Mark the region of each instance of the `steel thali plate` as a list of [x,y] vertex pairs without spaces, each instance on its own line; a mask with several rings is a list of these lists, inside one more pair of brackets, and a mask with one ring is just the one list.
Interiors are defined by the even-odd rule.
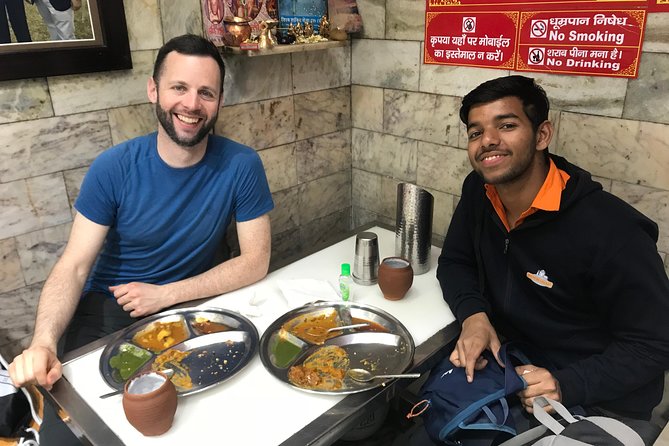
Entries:
[[[265,368],[278,379],[302,391],[326,394],[347,394],[365,391],[386,384],[390,379],[375,379],[366,383],[357,382],[345,375],[337,384],[337,388],[317,388],[308,385],[304,386],[291,382],[289,375],[292,367],[304,366],[304,362],[315,355],[325,347],[329,349],[333,346],[341,347],[345,351],[348,358],[346,367],[366,369],[374,374],[396,374],[405,372],[412,365],[415,347],[411,335],[401,322],[385,311],[372,306],[351,302],[316,302],[287,312],[272,323],[264,333],[260,341],[260,357]],[[369,326],[336,332],[326,338],[312,339],[300,330],[299,324],[316,320],[327,320],[327,324],[338,326],[369,322]]]
[[153,369],[170,368],[176,371],[172,379],[175,384],[178,395],[183,396],[199,392],[223,382],[242,370],[253,357],[257,349],[259,336],[256,328],[251,321],[239,314],[225,309],[200,307],[171,310],[144,318],[123,330],[106,346],[100,357],[99,370],[106,383],[114,389],[122,390],[127,380],[139,373]]

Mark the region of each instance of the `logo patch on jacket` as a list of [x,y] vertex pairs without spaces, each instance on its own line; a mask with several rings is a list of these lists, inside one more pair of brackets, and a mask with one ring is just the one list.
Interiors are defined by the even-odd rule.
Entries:
[[544,270],[539,270],[535,275],[527,271],[526,275],[531,281],[540,286],[548,288],[552,288],[553,284],[548,278]]

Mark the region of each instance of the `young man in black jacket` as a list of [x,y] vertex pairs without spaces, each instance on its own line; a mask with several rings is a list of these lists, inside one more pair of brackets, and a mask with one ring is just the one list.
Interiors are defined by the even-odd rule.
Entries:
[[517,396],[528,413],[535,397],[543,395],[569,406],[581,405],[588,413],[615,416],[636,429],[648,443],[659,433],[649,422],[652,410],[662,398],[664,372],[669,366],[669,281],[656,247],[658,226],[626,203],[607,192],[587,172],[557,156],[547,154],[554,129],[548,118],[549,103],[544,91],[531,78],[510,76],[485,82],[464,97],[459,115],[467,128],[469,158],[474,170],[464,181],[461,199],[454,213],[439,260],[438,277],[446,300],[463,328],[450,360],[465,369],[469,381],[475,379],[475,370],[486,365],[481,353],[487,348],[496,356],[502,339],[522,341],[547,361],[518,367],[529,386]]

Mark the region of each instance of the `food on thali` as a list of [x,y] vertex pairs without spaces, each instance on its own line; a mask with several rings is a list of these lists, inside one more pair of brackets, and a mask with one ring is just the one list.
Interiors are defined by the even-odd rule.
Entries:
[[347,352],[342,347],[329,345],[319,348],[312,354],[300,365],[293,366],[289,369],[288,378],[292,384],[305,389],[314,389],[328,391],[336,390],[342,388],[344,378],[349,368],[350,362]]
[[[310,343],[319,345],[324,343],[329,339],[342,335],[342,331],[328,331],[331,329],[349,324],[340,322],[337,312],[332,311],[328,313],[307,314],[291,320],[284,324],[281,329],[287,331],[301,339]],[[365,327],[355,328],[356,332],[388,332],[388,329],[379,323],[361,318],[351,317],[351,324],[369,324]]]
[[149,325],[146,329],[139,332],[133,336],[132,341],[136,344],[142,347],[157,353],[182,342],[188,338],[189,334],[185,325],[181,319],[177,321],[167,322],[158,321]]
[[322,313],[314,315],[303,315],[286,323],[282,328],[288,331],[299,338],[314,344],[321,344],[327,339],[338,335],[337,331],[328,333],[328,329],[339,326],[337,315],[335,311],[327,313]]
[[[213,308],[189,308],[173,310],[153,315],[122,330],[104,349],[100,357],[99,369],[104,381],[111,387],[121,391],[126,381],[139,373],[152,370],[166,373],[177,389],[177,395],[184,396],[200,392],[225,381],[247,366],[257,350],[258,332],[254,325],[246,318],[235,312]],[[133,365],[134,373],[130,370],[122,374],[112,364],[118,365],[121,357],[111,361],[112,356],[119,355],[123,344],[130,346],[149,358],[140,365]],[[214,323],[212,333],[205,333],[208,329],[206,322]],[[199,329],[193,324],[197,322],[204,323]]]
[[169,349],[156,357],[151,366],[153,371],[161,371],[167,369],[172,369],[174,373],[170,379],[176,387],[185,390],[191,389],[193,386],[190,376],[190,370],[183,362],[184,359],[189,356],[190,352],[188,351],[181,351],[174,349]]
[[151,353],[136,346],[125,343],[120,346],[117,354],[111,357],[109,361],[110,366],[117,371],[122,380],[125,381],[142,367],[151,357]]
[[230,327],[220,323],[214,322],[207,318],[201,316],[197,316],[192,324],[193,327],[198,331],[203,334],[207,334],[225,331],[232,329]]
[[278,333],[278,338],[272,352],[272,360],[275,366],[281,368],[287,368],[298,357],[302,350],[304,343],[289,332],[281,328]]

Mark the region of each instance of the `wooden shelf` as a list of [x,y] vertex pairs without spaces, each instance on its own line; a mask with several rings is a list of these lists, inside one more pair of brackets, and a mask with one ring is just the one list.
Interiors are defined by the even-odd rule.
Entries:
[[219,48],[222,54],[227,55],[231,54],[236,55],[243,55],[252,57],[291,53],[324,50],[337,47],[349,46],[349,40],[343,41],[329,41],[313,43],[294,44],[284,45],[277,45],[270,49],[264,50],[243,50],[238,47],[223,46]]

